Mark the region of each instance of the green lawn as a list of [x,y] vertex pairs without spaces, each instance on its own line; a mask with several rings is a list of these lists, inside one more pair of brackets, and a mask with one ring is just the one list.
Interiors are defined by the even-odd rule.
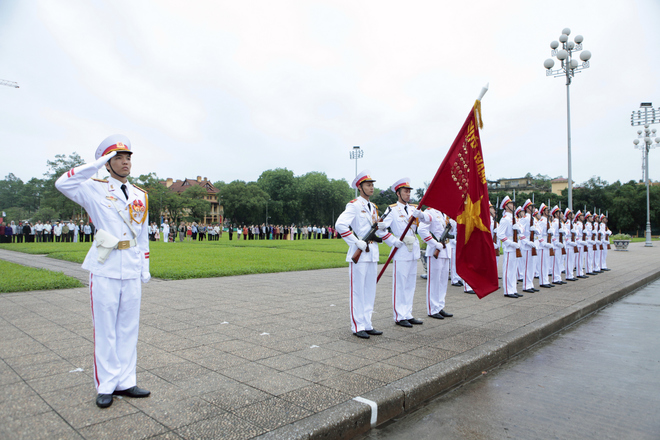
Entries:
[[28,267],[13,263],[0,260],[0,293],[36,290],[72,288],[84,286],[79,280],[61,273],[42,269]]
[[[348,247],[342,239],[310,240],[239,240],[229,241],[226,232],[220,241],[186,242],[165,243],[161,242],[150,242],[150,270],[153,277],[167,279],[183,279],[306,270],[343,267],[347,266],[345,260]],[[23,243],[21,244],[1,244],[0,248],[36,254],[47,254],[53,258],[82,263],[89,248],[90,243]],[[384,263],[389,252],[389,246],[381,244],[380,262]]]

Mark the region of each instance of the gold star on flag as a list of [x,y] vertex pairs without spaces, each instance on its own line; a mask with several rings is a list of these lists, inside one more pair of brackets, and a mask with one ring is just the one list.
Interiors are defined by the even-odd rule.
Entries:
[[468,195],[465,203],[463,212],[457,217],[457,223],[465,225],[465,243],[466,245],[475,227],[480,230],[486,232],[490,232],[488,228],[483,223],[480,217],[482,196],[477,203],[472,203],[470,196]]

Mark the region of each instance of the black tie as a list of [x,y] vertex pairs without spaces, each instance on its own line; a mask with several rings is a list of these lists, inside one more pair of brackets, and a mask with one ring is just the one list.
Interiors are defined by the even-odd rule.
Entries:
[[127,199],[128,199],[128,195],[127,188],[125,184],[122,184],[121,188],[126,198]]
[[368,203],[368,207],[370,214],[371,212],[371,206],[369,201]]
[[404,208],[406,213],[407,215],[408,213],[407,204]]

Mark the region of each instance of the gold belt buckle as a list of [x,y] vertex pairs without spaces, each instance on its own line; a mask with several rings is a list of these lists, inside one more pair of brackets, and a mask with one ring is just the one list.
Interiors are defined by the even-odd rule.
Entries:
[[130,248],[130,241],[126,240],[124,241],[119,241],[118,244],[118,249],[120,249],[121,250]]

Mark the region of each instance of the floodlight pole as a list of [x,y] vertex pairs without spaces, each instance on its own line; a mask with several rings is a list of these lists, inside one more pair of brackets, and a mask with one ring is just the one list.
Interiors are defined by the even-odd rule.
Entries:
[[[580,58],[583,62],[580,67],[577,59],[573,59],[573,53],[581,51],[583,38],[581,35],[575,36],[574,41],[569,41],[568,36],[571,32],[569,28],[565,28],[559,38],[559,41],[552,41],[550,45],[552,50],[550,55],[558,57],[556,58],[561,61],[561,67],[556,70],[551,70],[555,63],[551,57],[544,62],[544,66],[547,70],[545,75],[557,77],[566,76],[567,108],[567,141],[568,163],[568,205],[569,209],[573,210],[572,199],[572,162],[571,139],[570,110],[570,85],[575,74],[584,69],[589,67],[590,52],[585,50],[580,54]],[[558,49],[561,42],[562,48]]]
[[[362,158],[364,153],[362,149],[358,146],[354,146],[352,151],[350,153],[350,159],[355,159],[355,176],[357,176],[357,162],[359,158]],[[356,199],[358,195],[358,191],[356,187],[355,192]]]
[[[644,125],[644,130],[637,130],[638,138],[633,141],[635,148],[643,149],[644,157],[644,178],[646,187],[647,205],[647,219],[645,237],[646,238],[645,247],[652,247],[650,216],[650,201],[649,158],[648,160],[649,149],[657,147],[660,142],[660,137],[656,137],[656,128],[650,129],[650,125],[660,122],[660,108],[656,109],[652,108],[652,103],[641,103],[640,108],[637,112],[633,112],[631,118],[631,126]],[[651,136],[655,137],[654,141]]]

